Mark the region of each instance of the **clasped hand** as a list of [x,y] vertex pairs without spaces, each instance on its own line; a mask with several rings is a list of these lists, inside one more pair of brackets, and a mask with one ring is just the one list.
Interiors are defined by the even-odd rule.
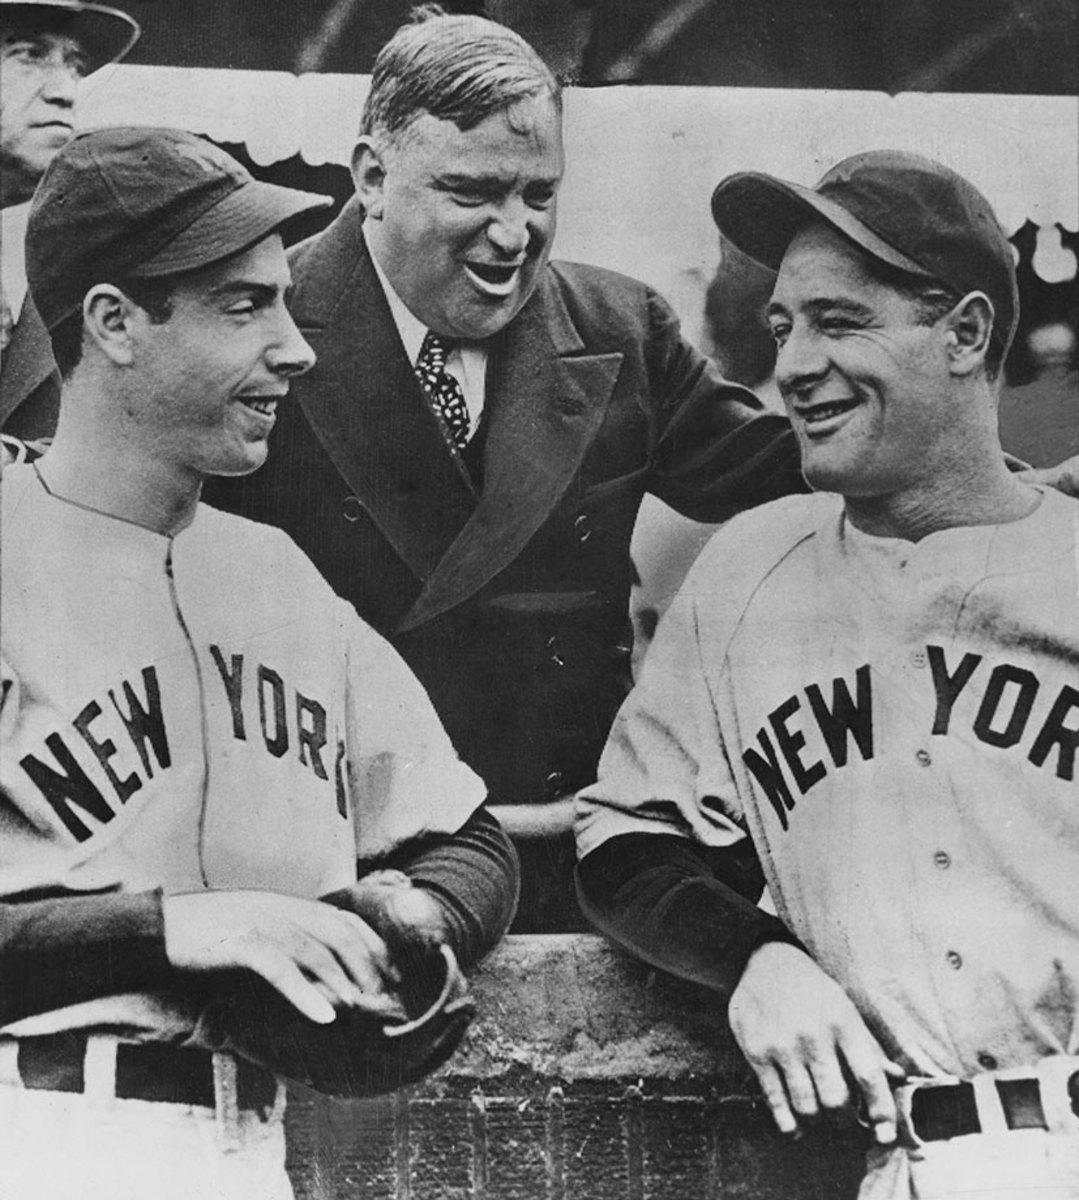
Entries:
[[260,975],[300,1012],[315,1023],[332,1023],[338,1007],[353,1007],[394,1019],[404,1012],[394,990],[399,978],[384,941],[362,917],[324,902],[268,892],[235,890],[198,892],[164,896],[163,903],[166,954],[173,967],[198,973],[244,967]]

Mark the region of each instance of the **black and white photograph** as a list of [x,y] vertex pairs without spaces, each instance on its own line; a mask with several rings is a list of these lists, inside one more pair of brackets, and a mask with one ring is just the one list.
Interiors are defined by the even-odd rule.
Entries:
[[1079,1200],[1079,10],[1068,0],[150,0],[0,0],[0,1200]]

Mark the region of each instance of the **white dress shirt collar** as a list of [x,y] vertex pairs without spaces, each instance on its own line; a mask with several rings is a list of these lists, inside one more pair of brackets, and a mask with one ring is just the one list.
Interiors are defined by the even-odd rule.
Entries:
[[[481,344],[470,343],[455,346],[446,361],[446,369],[461,385],[471,420],[471,432],[475,431],[485,403],[485,383],[488,352]],[[413,314],[391,284],[376,257],[364,229],[364,237],[375,271],[386,297],[392,316],[410,363],[415,367],[428,327]]]

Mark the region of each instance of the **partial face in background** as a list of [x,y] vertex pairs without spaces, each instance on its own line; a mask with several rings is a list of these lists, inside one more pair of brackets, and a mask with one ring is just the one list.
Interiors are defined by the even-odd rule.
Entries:
[[547,261],[556,223],[556,198],[564,167],[560,115],[554,101],[547,94],[520,101],[463,132],[452,122],[423,113],[391,141],[378,137],[361,140],[353,165],[357,190],[367,214],[367,231],[376,257],[399,296],[418,319],[443,336],[468,340],[487,339],[505,326],[528,300]]
[[783,259],[767,315],[777,346],[776,379],[800,444],[804,474],[813,488],[854,496],[885,496],[922,486],[965,436],[959,416],[950,403],[947,317],[926,325],[917,302],[874,278],[866,255],[826,224],[810,224],[794,237]]
[[60,33],[23,31],[6,27],[0,31],[0,166],[5,176],[22,183],[27,197],[54,156],[73,137],[76,95],[86,68],[82,51],[77,41]]
[[277,405],[287,395],[290,377],[307,370],[314,362],[313,352],[299,332],[284,303],[291,277],[280,236],[275,233],[246,251],[176,279],[171,316],[157,325],[140,309],[133,320],[135,391],[129,394],[130,417],[138,421],[154,454],[195,476],[249,474],[265,461]]

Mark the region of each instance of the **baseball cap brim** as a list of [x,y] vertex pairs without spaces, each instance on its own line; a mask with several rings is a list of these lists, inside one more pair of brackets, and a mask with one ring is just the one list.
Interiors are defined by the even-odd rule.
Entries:
[[763,173],[743,172],[728,177],[717,186],[712,197],[713,218],[722,235],[750,257],[772,271],[777,271],[794,234],[810,220],[821,219],[876,258],[898,269],[920,276],[930,276],[925,269],[885,241],[846,209],[831,199],[807,188]]
[[156,254],[132,267],[129,272],[132,276],[150,278],[181,273],[207,266],[253,245],[301,214],[332,205],[331,197],[253,180],[229,194],[213,207],[200,215]]
[[107,64],[118,61],[128,54],[140,37],[141,29],[137,21],[128,14],[110,6],[94,4],[58,4],[25,2],[0,5],[0,22],[17,21],[20,26],[37,23],[43,30],[55,31],[71,37],[79,43],[85,57],[87,74],[92,74]]

